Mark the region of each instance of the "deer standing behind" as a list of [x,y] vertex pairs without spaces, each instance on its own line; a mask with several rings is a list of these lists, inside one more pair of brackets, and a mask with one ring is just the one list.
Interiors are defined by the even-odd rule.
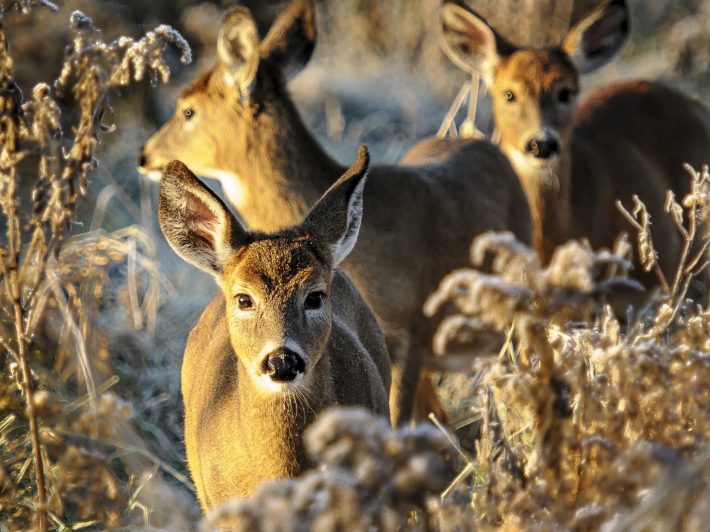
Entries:
[[[219,179],[227,196],[251,229],[274,230],[295,223],[343,169],[329,157],[306,129],[287,92],[285,81],[303,68],[313,52],[316,36],[313,5],[307,0],[296,0],[278,17],[261,43],[250,11],[240,6],[229,11],[221,23],[217,40],[218,64],[195,80],[180,96],[174,117],[146,142],[139,161],[144,170],[157,171],[173,158],[184,160],[197,174]],[[423,356],[429,363],[435,362],[431,342],[437,323],[423,316],[422,305],[443,276],[454,269],[468,265],[469,246],[473,238],[486,230],[511,231],[521,240],[530,243],[530,218],[526,197],[508,160],[488,141],[455,139],[426,141],[425,157],[409,159],[408,166],[384,166],[371,168],[365,190],[365,212],[358,246],[342,265],[376,314],[384,330],[393,362],[393,389],[390,406],[395,424],[411,418]],[[428,385],[426,412],[436,407],[430,381],[422,381]]]
[[328,405],[361,405],[387,417],[390,380],[390,362],[383,335],[372,312],[349,280],[337,267],[355,245],[361,220],[368,152],[363,147],[355,164],[323,196],[299,225],[270,234],[246,231],[218,198],[179,161],[168,163],[160,188],[159,218],[161,229],[173,249],[185,260],[215,277],[222,293],[209,304],[188,338],[180,378],[185,409],[185,438],[188,464],[204,511],[229,498],[249,496],[262,481],[298,475],[307,463],[301,438],[305,427]]
[[[703,104],[659,83],[640,81],[609,85],[596,90],[578,105],[580,75],[591,72],[610,61],[624,44],[629,34],[629,14],[625,0],[606,0],[571,29],[560,46],[544,49],[515,46],[498,33],[463,1],[443,2],[441,14],[445,52],[461,69],[481,74],[492,97],[495,124],[500,135],[500,146],[515,167],[529,200],[533,219],[533,244],[543,260],[548,262],[555,247],[569,239],[586,237],[594,247],[611,247],[618,234],[631,228],[615,206],[617,198],[629,207],[634,193],[645,203],[652,217],[654,242],[659,252],[660,264],[666,275],[674,274],[683,241],[663,207],[667,188],[681,198],[689,189],[689,180],[682,163],[699,167],[710,162],[710,115]],[[641,279],[649,286],[658,282],[649,274]]]

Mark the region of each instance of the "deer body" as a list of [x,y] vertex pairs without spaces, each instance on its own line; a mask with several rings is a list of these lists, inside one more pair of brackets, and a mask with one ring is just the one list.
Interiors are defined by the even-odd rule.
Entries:
[[[617,199],[629,207],[634,193],[645,203],[652,217],[654,241],[659,248],[661,267],[669,274],[674,270],[683,243],[670,218],[664,212],[665,190],[670,189],[681,198],[688,189],[688,178],[682,163],[699,166],[710,161],[710,120],[707,109],[700,103],[658,83],[640,81],[613,85],[598,89],[577,105],[580,75],[593,70],[611,59],[624,43],[629,31],[628,10],[624,0],[608,0],[572,28],[560,47],[543,49],[517,47],[503,38],[480,17],[462,3],[453,0],[443,2],[442,17],[445,49],[454,62],[464,70],[481,72],[493,98],[494,118],[500,134],[500,146],[515,168],[530,202],[535,247],[543,260],[549,260],[555,247],[572,238],[588,238],[594,247],[611,247],[618,234],[631,228],[615,206]],[[644,281],[654,283],[649,275]]]
[[181,377],[185,414],[185,437],[188,462],[203,509],[207,510],[232,497],[247,497],[265,480],[296,476],[308,465],[301,438],[305,429],[321,410],[332,405],[360,405],[387,416],[391,361],[376,319],[350,280],[335,267],[349,253],[357,236],[360,221],[366,157],[362,151],[357,168],[350,171],[329,190],[299,226],[272,234],[246,232],[217,198],[180,163],[171,162],[161,183],[160,226],[172,247],[186,260],[214,275],[223,292],[209,304],[187,340]]
[[[255,388],[231,347],[227,327],[224,298],[220,296],[211,302],[190,334],[186,347],[182,369],[182,392],[185,405],[185,440],[188,463],[204,509],[212,508],[219,502],[235,496],[247,497],[265,480],[298,476],[307,463],[301,439],[304,430],[323,409],[333,405],[360,405],[386,416],[389,359],[379,335],[370,333],[378,327],[372,316],[360,322],[344,319],[335,320],[327,350],[329,354],[315,369],[314,384],[304,398],[262,396]],[[352,284],[342,273],[336,272],[333,282],[334,315],[347,315],[353,307],[365,305]],[[353,350],[348,337],[354,330],[360,338],[358,349]],[[363,355],[363,350],[378,355],[375,360]],[[289,416],[289,423],[284,423],[284,414]],[[363,382],[363,374],[372,378]]]
[[[422,316],[422,305],[446,272],[468,264],[469,245],[476,235],[487,230],[512,230],[521,241],[530,241],[530,219],[525,195],[509,162],[493,145],[483,140],[426,141],[423,149],[409,157],[404,166],[372,167],[364,193],[366,208],[358,244],[342,266],[376,314],[386,334],[388,346],[395,362],[391,408],[395,423],[409,419],[422,360],[434,361],[430,341],[436,324]],[[250,228],[274,230],[296,221],[329,185],[329,178],[343,169],[326,154],[305,128],[285,88],[285,75],[305,65],[315,40],[312,6],[306,1],[297,1],[279,17],[262,43],[258,42],[250,15],[241,7],[230,12],[221,25],[218,49],[236,53],[221,55],[215,68],[199,77],[182,95],[175,116],[145,144],[141,164],[149,170],[161,168],[170,158],[182,156],[197,173],[221,179],[226,192],[236,191],[231,199]]]

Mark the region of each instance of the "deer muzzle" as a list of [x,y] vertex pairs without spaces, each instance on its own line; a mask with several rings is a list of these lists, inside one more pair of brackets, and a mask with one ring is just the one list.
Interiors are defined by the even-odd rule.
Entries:
[[284,347],[285,348],[279,348],[273,351],[266,356],[262,364],[262,371],[269,376],[272,381],[278,383],[286,383],[294,381],[299,375],[305,373],[305,362],[302,356],[294,351]]

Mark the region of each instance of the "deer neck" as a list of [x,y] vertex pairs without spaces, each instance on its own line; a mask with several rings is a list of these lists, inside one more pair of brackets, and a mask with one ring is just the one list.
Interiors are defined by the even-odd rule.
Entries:
[[533,246],[544,264],[548,263],[556,247],[572,237],[571,196],[571,156],[567,153],[562,153],[555,168],[545,167],[532,167],[525,157],[516,152],[510,158],[524,188],[530,207],[533,230]]
[[310,208],[330,185],[341,175],[344,169],[328,156],[304,125],[293,104],[285,97],[280,101],[265,103],[262,109],[255,114],[247,133],[244,153],[238,155],[231,166],[234,170],[227,180],[221,179],[225,193],[237,208],[241,216],[251,229],[263,231],[274,231],[299,223]]
[[257,388],[252,379],[246,375],[246,368],[239,362],[239,374],[246,376],[239,379],[236,423],[238,425],[234,434],[240,434],[240,444],[244,458],[253,464],[258,462],[258,469],[265,479],[299,475],[307,461],[302,438],[305,429],[325,406],[334,403],[334,394],[329,361],[325,355],[310,373],[308,389],[279,395],[267,394]]

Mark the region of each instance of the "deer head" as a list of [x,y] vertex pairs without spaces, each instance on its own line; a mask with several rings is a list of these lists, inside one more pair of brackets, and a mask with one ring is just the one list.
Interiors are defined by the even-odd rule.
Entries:
[[234,174],[247,173],[250,150],[263,149],[263,143],[293,142],[302,132],[292,131],[280,118],[284,112],[296,113],[286,93],[285,82],[299,72],[309,60],[315,45],[316,31],[313,6],[309,0],[295,0],[275,21],[264,40],[260,41],[255,23],[248,9],[236,6],[226,13],[219,27],[217,42],[217,62],[213,68],[199,76],[179,97],[174,115],[142,148],[138,163],[142,171],[155,179],[159,179],[163,168],[170,160],[180,158],[198,175],[221,180],[232,203],[239,206],[239,191],[229,189],[240,185],[232,176],[225,176],[227,167]]
[[597,69],[612,59],[623,45],[629,33],[629,14],[625,0],[607,0],[573,27],[558,47],[538,49],[515,46],[494,30],[482,17],[458,0],[444,1],[441,12],[444,48],[447,54],[457,66],[469,72],[480,72],[492,96],[495,122],[500,134],[500,144],[521,174],[526,174],[528,169],[555,168],[562,153],[569,149],[575,107],[579,90],[579,76]]
[[315,367],[321,359],[329,339],[333,319],[330,290],[334,268],[348,255],[355,245],[362,217],[364,187],[369,160],[367,150],[363,145],[354,164],[319,200],[299,225],[273,234],[250,232],[244,229],[219,198],[199,181],[183,163],[174,160],[167,165],[160,187],[159,217],[161,229],[172,248],[186,261],[214,276],[225,297],[228,324],[233,349],[257,389],[265,393],[279,393],[292,386],[307,385]]

